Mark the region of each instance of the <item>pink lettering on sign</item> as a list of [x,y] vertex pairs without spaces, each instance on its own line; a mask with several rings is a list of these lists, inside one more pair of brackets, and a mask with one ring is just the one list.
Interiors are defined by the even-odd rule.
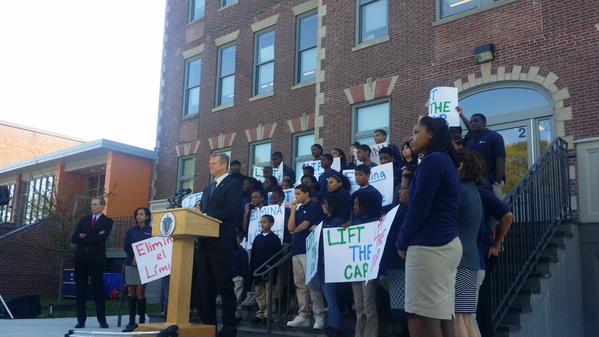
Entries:
[[147,253],[145,249],[145,245],[143,242],[139,242],[139,243],[134,244],[134,248],[137,252],[139,256],[143,256],[147,254]]

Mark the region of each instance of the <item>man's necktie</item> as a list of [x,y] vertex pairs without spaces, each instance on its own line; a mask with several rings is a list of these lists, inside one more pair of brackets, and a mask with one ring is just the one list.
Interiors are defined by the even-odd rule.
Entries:
[[91,225],[92,223],[92,228],[94,228],[97,221],[96,216],[92,216],[92,221]]
[[211,198],[216,188],[216,181],[213,181],[210,185],[208,197],[209,200]]

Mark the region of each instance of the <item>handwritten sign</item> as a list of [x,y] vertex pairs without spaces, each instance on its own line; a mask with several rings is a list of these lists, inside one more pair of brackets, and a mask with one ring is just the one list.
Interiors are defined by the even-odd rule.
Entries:
[[369,268],[369,264],[372,258],[374,243],[374,238],[378,221],[365,224],[351,226],[347,228],[325,228],[323,231],[324,261],[326,270],[325,275],[325,283],[352,282],[365,281]]
[[[264,175],[263,173],[264,167],[256,166],[255,165],[252,174],[253,177],[261,182],[264,182]],[[273,175],[276,179],[277,177],[277,181],[279,184],[282,180],[282,169],[280,173],[278,168],[273,168]]]
[[440,117],[446,119],[450,127],[453,126],[460,126],[460,119],[456,109],[458,105],[458,92],[457,88],[449,87],[436,87],[431,90],[429,100],[429,109],[428,114],[432,117]]
[[196,203],[201,200],[203,192],[199,192],[186,196],[182,201],[182,208],[194,208]]
[[387,240],[388,235],[399,207],[400,206],[396,206],[385,215],[381,218],[376,227],[373,244],[373,253],[369,262],[369,268],[366,279],[368,280],[377,279],[381,260],[384,251]]
[[388,146],[388,143],[384,142],[385,143],[375,144],[370,146],[371,148],[371,153],[370,160],[378,165],[380,165],[379,151],[383,148]]
[[322,222],[317,226],[315,227],[306,240],[306,261],[305,284],[308,284],[317,273],[318,265],[319,244],[321,233],[322,226]]
[[[314,175],[317,180],[321,174],[324,173],[324,169],[322,168],[321,161],[319,160],[315,160],[313,161],[306,161],[301,163],[301,167],[308,166],[312,166],[314,169]],[[331,168],[339,172],[341,172],[341,159],[337,157],[338,158],[333,158],[333,164],[332,162]],[[302,183],[299,181],[297,181],[297,183]],[[297,178],[301,180],[301,177]]]
[[173,241],[173,237],[153,237],[145,240],[133,243],[132,246],[134,253],[142,284],[145,284],[163,277],[170,275],[171,271],[171,264]]
[[[371,168],[371,174],[368,182],[382,194],[382,207],[391,204],[393,200],[394,188],[393,190],[394,185],[393,164],[389,163],[380,165]],[[350,181],[351,185],[351,192],[353,193],[359,189],[355,179],[355,170],[344,170],[343,173]]]
[[245,249],[251,249],[253,242],[256,237],[262,233],[260,222],[261,217],[268,214],[273,216],[275,221],[271,231],[278,236],[283,243],[285,215],[285,210],[283,206],[275,205],[271,205],[269,206],[265,206],[261,208],[256,208],[251,211],[250,216],[250,221],[248,227],[248,238]]
[[[285,199],[283,203],[284,206],[290,206],[295,197],[293,188],[289,188],[291,189],[284,189],[283,192],[285,196]],[[272,204],[272,192],[269,192],[268,195],[268,204]]]

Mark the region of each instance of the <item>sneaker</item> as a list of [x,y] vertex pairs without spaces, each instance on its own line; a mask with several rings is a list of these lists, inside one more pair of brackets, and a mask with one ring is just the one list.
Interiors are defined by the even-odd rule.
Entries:
[[303,316],[300,315],[296,316],[294,320],[287,322],[287,326],[292,327],[306,328],[310,327],[310,320]]
[[315,321],[313,327],[313,329],[317,329],[321,330],[325,328],[325,320],[323,316],[321,315],[319,315],[315,317]]

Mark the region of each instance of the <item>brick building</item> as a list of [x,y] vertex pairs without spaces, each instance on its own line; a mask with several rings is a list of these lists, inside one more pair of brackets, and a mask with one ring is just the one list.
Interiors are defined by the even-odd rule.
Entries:
[[[400,143],[407,139],[419,115],[426,111],[429,90],[438,86],[453,86],[459,89],[460,103],[467,115],[478,112],[487,114],[489,127],[500,132],[505,139],[508,156],[508,186],[514,186],[554,138],[561,137],[568,142],[571,156],[572,208],[580,223],[582,264],[596,263],[593,257],[599,250],[599,202],[599,179],[592,168],[599,166],[599,122],[596,116],[599,52],[599,6],[593,1],[474,0],[468,1],[440,0],[428,1],[380,0],[238,0],[167,1],[157,143],[158,155],[154,172],[153,200],[162,200],[181,187],[191,187],[197,191],[208,183],[207,155],[216,152],[226,152],[243,163],[243,169],[250,173],[252,165],[266,165],[271,151],[282,150],[286,162],[295,165],[308,155],[311,143],[320,143],[328,150],[337,147],[344,149],[354,140],[370,141],[374,129],[387,129],[392,143]],[[584,291],[594,294],[595,304],[585,303],[587,313],[597,309],[599,271],[583,271]],[[490,59],[477,62],[475,48],[493,45],[494,51]],[[587,316],[587,332],[599,333],[599,328]]]
[[0,167],[23,160],[32,158],[69,147],[84,143],[86,141],[71,137],[29,127],[5,121],[0,121]]

